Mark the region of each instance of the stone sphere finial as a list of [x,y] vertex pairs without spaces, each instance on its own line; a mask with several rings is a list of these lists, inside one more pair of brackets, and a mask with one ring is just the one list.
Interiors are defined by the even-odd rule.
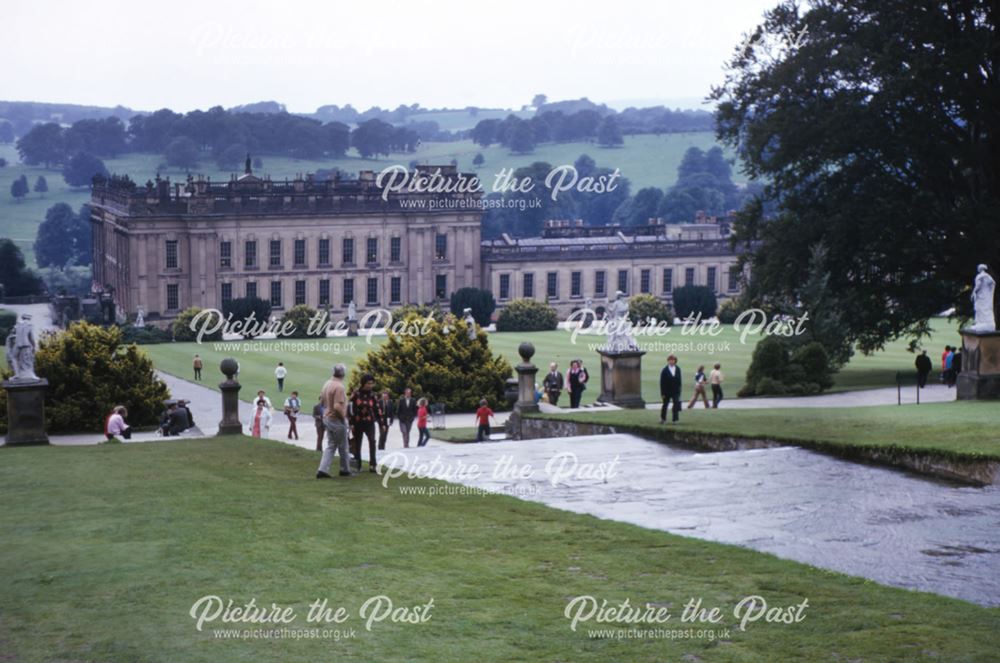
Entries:
[[519,355],[524,363],[529,363],[535,352],[535,348],[533,344],[529,342],[522,342],[518,348]]
[[220,371],[226,376],[227,380],[232,380],[238,371],[239,365],[236,359],[231,357],[223,359],[220,363]]

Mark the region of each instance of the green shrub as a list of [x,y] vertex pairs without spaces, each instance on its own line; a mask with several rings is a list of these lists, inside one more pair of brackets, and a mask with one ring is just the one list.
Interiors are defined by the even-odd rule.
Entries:
[[703,319],[714,316],[717,309],[717,300],[714,291],[706,286],[687,285],[673,290],[672,296],[674,309],[678,318],[684,319],[693,314],[696,315],[700,313]]
[[211,312],[201,317],[193,330],[191,326],[192,320],[204,310],[199,307],[191,307],[181,312],[174,321],[171,327],[173,339],[179,342],[189,342],[198,340],[198,334],[201,329],[214,330],[210,333],[206,333],[202,336],[201,341],[221,341],[223,337],[220,317],[216,312]]
[[754,350],[744,386],[739,392],[739,396],[791,395],[795,396],[819,394],[833,385],[833,370],[829,356],[821,344],[813,341],[800,346],[788,339],[768,335],[758,343]]
[[470,308],[474,319],[479,326],[485,327],[490,325],[492,315],[496,308],[496,304],[493,294],[488,290],[470,287],[463,287],[451,294],[450,307],[451,313],[460,318],[464,317],[463,313],[465,308]]
[[487,334],[480,329],[475,340],[469,340],[465,332],[463,322],[448,314],[443,322],[433,321],[420,326],[428,333],[420,334],[397,334],[390,332],[385,342],[358,361],[357,369],[351,372],[348,387],[350,391],[358,387],[362,373],[371,373],[375,378],[377,390],[387,389],[395,398],[409,386],[416,397],[427,397],[430,403],[444,402],[448,411],[472,411],[477,409],[480,398],[488,398],[493,409],[502,406],[506,379],[513,373],[509,362],[501,356],[491,354]]
[[133,325],[124,325],[120,327],[122,338],[122,344],[128,344],[133,343],[141,345],[152,344],[167,343],[172,341],[173,337],[170,332],[151,325],[145,326],[140,328]]
[[630,319],[633,324],[647,324],[649,320],[654,319],[658,322],[665,321],[670,325],[673,321],[673,315],[668,305],[659,298],[651,294],[641,294],[633,296],[629,300],[629,315]]
[[259,328],[261,322],[265,323],[271,319],[271,306],[269,301],[256,297],[245,297],[231,300],[223,306],[223,316],[234,323],[238,321],[242,322],[248,320],[252,317],[253,323],[240,325],[240,335],[247,339],[255,338],[255,327]]
[[729,325],[734,324],[739,315],[743,313],[743,309],[734,297],[727,300],[720,305],[716,314],[720,323]]
[[545,331],[557,329],[558,321],[558,316],[554,308],[547,304],[530,299],[516,299],[507,304],[500,312],[497,320],[496,331]]
[[[133,426],[152,425],[158,423],[164,400],[170,397],[165,384],[156,377],[152,362],[136,345],[124,345],[121,341],[121,330],[117,327],[104,328],[83,322],[75,322],[65,331],[45,336],[41,339],[36,357],[36,373],[50,382],[44,398],[49,432],[103,431],[104,422],[112,407],[121,403],[129,410],[128,423]],[[6,402],[0,412],[3,429],[6,430]]]
[[330,320],[323,315],[314,330],[310,334],[309,327],[319,311],[303,304],[294,306],[285,313],[281,319],[281,329],[285,330],[287,324],[292,331],[282,338],[293,338],[300,339],[325,337],[327,324]]
[[429,315],[439,322],[444,319],[444,313],[436,302],[435,304],[410,304],[404,305],[392,310],[393,317],[394,321],[399,320],[403,320],[408,317],[415,316],[421,319],[426,319]]

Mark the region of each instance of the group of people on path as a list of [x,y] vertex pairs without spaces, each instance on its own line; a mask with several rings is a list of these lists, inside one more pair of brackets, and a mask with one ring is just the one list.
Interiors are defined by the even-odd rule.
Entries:
[[[331,478],[330,471],[335,454],[340,458],[340,476],[352,476],[351,457],[361,466],[362,443],[366,437],[368,442],[369,472],[377,472],[376,449],[384,450],[390,427],[394,420],[398,420],[404,446],[408,448],[413,424],[416,423],[418,432],[417,446],[425,446],[430,438],[428,426],[429,416],[428,399],[414,397],[410,388],[406,388],[397,402],[392,400],[387,390],[376,395],[374,376],[367,374],[362,375],[359,388],[348,398],[345,385],[347,370],[345,364],[337,364],[333,369],[331,377],[324,385],[318,401],[313,410],[317,434],[317,450],[322,450],[322,458],[316,474],[317,479]],[[322,445],[324,434],[327,439],[326,447]],[[375,435],[376,425],[379,432],[377,441]]]
[[569,392],[570,400],[570,408],[574,409],[579,408],[582,395],[586,388],[589,379],[589,375],[581,359],[575,359],[570,362],[570,368],[565,377],[559,372],[557,362],[550,363],[549,370],[542,382],[542,392],[548,403],[557,407],[561,394],[564,390]]
[[942,370],[940,380],[949,387],[954,387],[957,381],[958,374],[961,372],[962,358],[961,350],[955,346],[946,346],[941,358],[941,362]]
[[[682,408],[682,374],[675,355],[671,354],[667,358],[667,363],[661,371],[660,378],[660,388],[662,403],[660,414],[660,423],[665,424],[668,410],[672,411],[671,422],[677,422]],[[700,397],[706,408],[717,409],[724,396],[722,387],[724,376],[721,371],[721,363],[715,363],[710,373],[706,377],[704,365],[699,365],[694,375],[694,393],[687,405],[688,410],[693,408]],[[707,396],[706,385],[711,388],[712,396],[712,402],[710,406]]]

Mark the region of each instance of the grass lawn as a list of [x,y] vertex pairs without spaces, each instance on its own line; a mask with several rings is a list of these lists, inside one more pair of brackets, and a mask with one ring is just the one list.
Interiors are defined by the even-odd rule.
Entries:
[[[712,132],[677,133],[677,134],[626,136],[624,147],[607,150],[591,143],[565,143],[540,145],[532,154],[516,155],[498,145],[483,149],[469,140],[441,143],[425,142],[413,154],[396,154],[380,159],[363,159],[352,152],[339,159],[305,160],[264,155],[262,172],[276,179],[290,178],[298,174],[336,167],[351,173],[364,169],[379,170],[394,164],[406,165],[412,160],[436,165],[449,164],[454,158],[463,171],[478,173],[487,191],[491,191],[495,174],[502,168],[518,168],[541,160],[554,166],[572,163],[583,153],[589,154],[602,167],[619,168],[623,177],[631,180],[632,192],[646,186],[669,187],[676,181],[677,169],[685,151],[693,145],[706,150],[717,144]],[[0,237],[10,237],[19,243],[29,265],[34,265],[33,245],[39,224],[44,220],[46,209],[58,202],[66,202],[76,209],[89,200],[89,189],[67,187],[60,170],[21,165],[14,145],[0,145],[0,156],[8,160],[8,166],[0,170]],[[158,154],[137,153],[104,160],[109,171],[129,175],[140,184],[154,177],[164,158]],[[49,190],[43,197],[32,192],[18,204],[10,195],[11,182],[22,174],[26,174],[31,188],[40,174],[46,178]],[[205,158],[195,170],[219,181],[227,181],[233,169],[219,169],[213,160]],[[169,168],[161,171],[162,175],[181,182],[186,176],[186,169]],[[487,161],[477,169],[471,162],[480,151]]]
[[[683,411],[678,425],[659,425],[659,410],[589,412],[562,416],[567,419],[608,424],[660,436],[674,430],[735,435],[751,438],[827,443],[835,446],[858,447],[895,447],[908,450],[932,450],[963,457],[1000,459],[1000,402],[976,401],[959,401],[946,403],[894,405],[853,408],[792,408],[725,410],[708,410],[697,408]],[[561,415],[536,415],[557,418]]]
[[[215,389],[222,376],[218,371],[219,362],[226,356],[236,356],[241,364],[241,381],[245,390],[263,388],[269,392],[276,388],[273,372],[279,360],[289,369],[285,389],[296,389],[309,398],[314,396],[328,377],[334,363],[344,362],[350,369],[370,348],[363,337],[351,338],[328,338],[328,347],[317,346],[315,341],[282,340],[280,349],[275,349],[273,341],[240,341],[217,346],[211,343],[173,343],[144,346],[159,370],[187,379],[192,377],[191,362],[194,354],[199,353],[205,361],[205,385]],[[599,394],[600,367],[597,353],[589,347],[601,338],[579,336],[574,346],[569,331],[557,330],[548,332],[514,333],[495,333],[490,335],[491,347],[515,365],[521,362],[516,349],[523,340],[531,341],[537,349],[532,361],[539,367],[538,382],[542,381],[550,361],[555,361],[564,373],[572,358],[581,357],[590,373],[591,382],[582,399],[584,404],[593,402]],[[717,337],[682,336],[678,327],[656,342],[668,344],[678,356],[686,375],[690,377],[699,363],[709,368],[716,361],[722,362],[727,398],[734,398],[743,382],[755,342],[755,336],[742,345],[737,333],[729,326]],[[914,355],[908,352],[904,341],[896,341],[883,351],[868,357],[859,354],[836,376],[833,391],[895,386],[896,371],[913,372]],[[647,400],[657,400],[659,374],[668,353],[662,345],[643,357],[643,390]],[[928,344],[933,357],[938,346],[959,341],[957,326],[940,319],[933,322],[936,334]],[[373,347],[382,343],[382,337],[372,337]]]
[[[1000,641],[1000,612],[949,598],[891,588],[746,550],[559,511],[507,497],[471,495],[403,495],[398,486],[436,486],[436,482],[398,480],[385,489],[373,474],[329,481],[313,480],[317,454],[274,442],[236,438],[82,447],[41,447],[0,449],[0,494],[6,507],[0,512],[3,601],[0,605],[0,652],[5,660],[143,661],[492,660],[681,660],[743,661],[936,659],[994,661]],[[731,629],[721,640],[588,638],[586,622],[573,633],[563,612],[569,600],[580,595],[666,607],[675,616],[665,627],[678,628],[680,608],[692,597],[725,609],[717,629]],[[309,603],[326,597],[331,607],[344,606],[357,637],[346,639],[223,640],[211,635],[216,628],[255,628],[259,625],[207,623],[199,633],[189,613],[194,602],[205,595],[291,607],[299,616],[288,628],[303,628]],[[752,623],[739,632],[731,609],[749,595],[762,595],[771,607],[810,603],[797,624]],[[435,604],[423,624],[375,623],[369,633],[357,611],[369,597],[386,594],[396,607]]]

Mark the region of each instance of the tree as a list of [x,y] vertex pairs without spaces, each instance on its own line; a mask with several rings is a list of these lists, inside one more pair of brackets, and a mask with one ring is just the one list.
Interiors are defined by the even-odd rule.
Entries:
[[556,329],[558,322],[558,315],[554,308],[548,304],[530,299],[515,299],[507,304],[499,313],[496,327],[498,331],[547,331]]
[[485,162],[485,159],[482,153],[477,153],[473,160],[473,165],[478,168],[482,166]]
[[535,94],[532,100],[532,106],[537,109],[545,104],[547,100],[547,96],[544,94]]
[[495,408],[503,403],[505,381],[512,375],[512,368],[506,358],[491,353],[488,334],[480,329],[475,339],[470,341],[462,329],[462,322],[449,314],[442,321],[407,318],[414,324],[420,326],[422,334],[397,334],[390,331],[385,342],[358,361],[357,370],[352,371],[348,389],[359,387],[361,374],[370,373],[375,377],[376,387],[397,394],[410,387],[416,395],[428,398],[430,402],[443,402],[449,411],[475,411],[481,398],[487,398]]
[[84,152],[79,152],[70,159],[63,169],[63,177],[67,184],[76,187],[89,186],[96,174],[105,178],[109,177],[109,173],[102,160],[95,156]]
[[6,121],[0,121],[0,144],[9,144],[15,142],[15,134],[12,123]]
[[21,176],[12,181],[11,187],[10,189],[12,198],[13,196],[17,202],[21,202],[24,197],[27,196],[30,190],[26,176],[22,174]]
[[673,316],[668,305],[656,296],[648,293],[635,295],[629,298],[629,318],[633,324],[651,324],[653,320],[673,325]]
[[43,165],[48,168],[65,160],[66,154],[63,130],[58,124],[52,122],[36,125],[19,139],[16,145],[22,161],[27,165]]
[[43,280],[26,266],[22,251],[10,238],[0,238],[0,287],[4,296],[28,296],[42,294],[44,290]]
[[33,188],[35,192],[39,194],[40,197],[44,197],[44,195],[48,190],[47,180],[44,176],[40,175],[37,178]]
[[604,147],[617,147],[624,144],[624,140],[617,119],[612,115],[607,115],[601,122],[597,131],[597,138],[598,144]]
[[637,193],[620,204],[615,210],[612,217],[613,222],[626,226],[640,226],[648,224],[650,219],[657,217],[657,213],[663,198],[663,191],[655,187],[641,188]]
[[36,260],[40,267],[55,267],[61,269],[74,264],[89,264],[90,254],[90,232],[89,213],[82,217],[74,212],[67,203],[57,203],[47,210],[45,219],[39,226],[34,247]]
[[324,337],[327,329],[326,324],[331,320],[322,317],[318,320],[324,324],[315,325],[311,334],[310,326],[318,314],[317,310],[303,304],[294,306],[285,313],[280,321],[283,329],[289,322],[292,330],[287,338],[315,338]]
[[497,136],[499,127],[501,123],[499,119],[487,119],[479,121],[472,130],[470,134],[471,139],[478,145],[485,148],[498,140]]
[[371,119],[359,125],[351,134],[351,143],[362,157],[367,158],[383,154],[388,156],[391,152],[395,127],[381,120]]
[[[130,423],[133,427],[157,424],[169,392],[165,383],[156,376],[152,360],[135,346],[122,344],[121,330],[117,327],[104,328],[83,322],[75,322],[64,332],[41,338],[35,360],[36,373],[50,382],[45,394],[46,419],[50,432],[76,431],[102,431],[107,415],[115,405],[124,404],[128,410]],[[0,425],[6,426],[6,407],[0,410]]]
[[250,339],[259,335],[256,328],[268,322],[271,316],[271,306],[269,301],[256,297],[245,297],[231,300],[223,306],[223,316],[234,323],[239,321],[241,325],[240,334],[244,339]]
[[217,159],[217,165],[220,170],[224,170],[238,168],[244,164],[247,150],[244,144],[233,144],[224,150]]
[[199,307],[190,307],[180,313],[171,325],[171,331],[174,342],[190,342],[198,340],[199,331],[204,328],[207,332],[201,337],[201,341],[220,341],[224,338],[220,323],[220,316],[214,312],[203,315],[193,330],[191,324],[194,319],[202,313],[203,309]]
[[492,315],[496,308],[496,304],[493,294],[489,290],[471,287],[463,287],[452,293],[450,300],[450,310],[455,316],[462,318],[465,307],[472,309],[472,315],[478,325],[485,327],[490,325]]
[[702,319],[710,318],[715,315],[717,308],[717,301],[715,293],[707,286],[686,285],[673,290],[673,304],[677,317],[683,319],[691,315],[701,315]]
[[[904,0],[842,0],[831,3],[782,3],[766,13],[748,46],[733,54],[725,80],[715,90],[718,136],[735,149],[749,176],[768,183],[761,199],[743,211],[735,227],[738,242],[753,242],[748,258],[754,298],[796,298],[810,271],[810,247],[821,241],[828,249],[827,262],[835,266],[827,285],[851,341],[867,353],[902,335],[918,339],[930,333],[928,318],[954,305],[962,318],[971,315],[968,287],[978,256],[1000,256],[1000,237],[993,220],[1000,218],[1000,117],[995,110],[998,87],[996,54],[1000,48],[998,5],[970,0],[922,5],[917,13]],[[763,212],[763,202],[774,202],[778,211],[768,218]]]
[[164,151],[164,157],[168,165],[176,167],[189,169],[197,167],[200,152],[196,143],[190,138],[186,136],[181,136],[172,140],[166,147]]
[[511,151],[516,154],[525,154],[534,151],[535,147],[535,140],[534,133],[529,122],[520,120],[514,125],[507,143],[507,145]]

